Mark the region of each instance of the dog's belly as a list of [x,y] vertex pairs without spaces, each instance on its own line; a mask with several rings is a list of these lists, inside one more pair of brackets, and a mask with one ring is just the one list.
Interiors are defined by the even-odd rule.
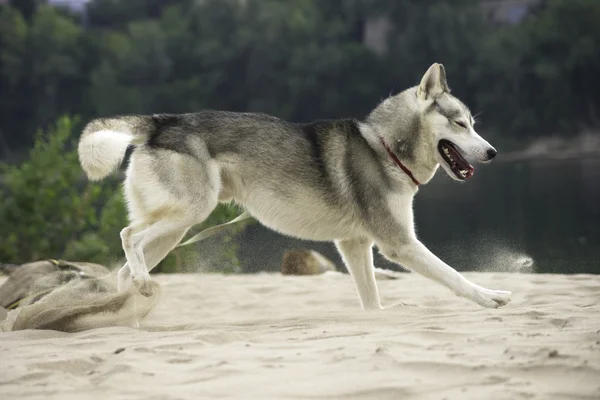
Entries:
[[250,213],[254,217],[264,225],[280,233],[290,236],[308,240],[329,241],[360,236],[360,223],[351,217],[351,213],[336,209],[317,199],[298,198],[293,200],[286,200],[275,198],[271,193],[270,197],[267,193],[255,193],[248,196],[242,201],[236,198],[236,201],[245,207]]

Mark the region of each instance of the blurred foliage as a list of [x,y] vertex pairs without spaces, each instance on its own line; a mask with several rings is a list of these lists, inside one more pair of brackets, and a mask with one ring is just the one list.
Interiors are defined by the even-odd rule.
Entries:
[[[62,116],[46,133],[39,131],[27,160],[17,165],[0,163],[2,178],[0,189],[0,233],[0,261],[8,263],[21,263],[46,258],[60,258],[93,262],[109,265],[123,257],[119,232],[127,223],[127,212],[118,182],[114,178],[92,183],[86,179],[80,167],[73,135],[75,120]],[[158,272],[171,272],[180,270],[186,255],[194,251],[194,245],[176,250],[156,268]],[[235,244],[226,236],[219,265],[226,271],[235,271],[239,266]],[[225,222],[236,217],[239,212],[234,206],[221,205],[199,228]],[[227,234],[233,235],[241,226],[235,226]]]
[[[99,184],[84,180],[70,136],[91,118],[126,113],[189,112],[207,108],[240,111],[259,111],[295,121],[307,121],[318,118],[363,117],[385,96],[416,84],[430,63],[441,62],[446,68],[451,88],[477,113],[481,113],[481,130],[502,148],[522,146],[540,135],[574,135],[583,130],[600,129],[600,0],[544,0],[521,23],[498,25],[485,16],[479,0],[430,1],[412,0],[92,0],[80,16],[35,0],[17,0],[0,6],[0,159],[25,161],[17,165],[2,165],[0,219],[0,261],[19,262],[44,257],[65,257],[106,263],[121,255],[118,231],[125,225],[126,214],[117,182],[109,180]],[[366,26],[384,16],[390,24],[387,36],[387,52],[378,55],[364,44]],[[224,269],[234,271],[239,266],[233,241],[229,240],[221,261]],[[161,271],[177,270],[189,250],[180,249],[161,264]],[[236,208],[221,206],[206,224],[225,222],[236,214]],[[81,115],[77,121],[61,115]]]
[[[382,97],[417,83],[424,70],[434,61],[445,64],[451,87],[477,113],[482,112],[482,128],[511,143],[523,143],[539,135],[571,135],[600,126],[600,81],[595,78],[600,67],[600,2],[596,0],[545,0],[519,24],[498,25],[485,16],[479,0],[436,1],[402,0],[203,0],[97,0],[89,2],[84,16],[73,15],[39,1],[15,1],[0,7],[0,156],[7,158],[32,144],[35,130],[46,127],[61,115],[81,115],[84,122],[93,117],[124,113],[187,112],[207,108],[246,111],[260,111],[296,121],[352,116],[359,118],[367,114]],[[378,56],[363,43],[367,24],[382,16],[389,20],[388,52]]]
[[72,141],[73,120],[63,116],[47,133],[39,131],[27,160],[18,165],[0,164],[2,175],[2,184],[0,188],[0,218],[3,222],[0,226],[0,258],[3,262],[18,263],[45,258],[70,258],[95,262],[105,261],[120,250],[119,229],[126,219],[125,210],[115,182],[91,183],[86,180],[79,165],[77,153]]

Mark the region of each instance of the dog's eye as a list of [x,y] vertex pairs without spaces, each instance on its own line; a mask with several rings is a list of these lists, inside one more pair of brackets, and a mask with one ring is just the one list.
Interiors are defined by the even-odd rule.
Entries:
[[465,123],[461,121],[454,121],[454,123],[461,127],[465,129],[467,129],[467,127]]

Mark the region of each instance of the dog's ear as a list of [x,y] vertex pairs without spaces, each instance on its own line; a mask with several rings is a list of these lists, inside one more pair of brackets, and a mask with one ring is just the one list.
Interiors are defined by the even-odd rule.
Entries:
[[443,64],[438,64],[440,69],[440,84],[442,87],[444,92],[450,93],[450,89],[447,83],[446,74],[445,68],[444,68]]
[[447,84],[445,69],[443,64],[433,63],[424,75],[417,90],[418,97],[424,100],[437,97],[445,92],[450,92],[449,88]]

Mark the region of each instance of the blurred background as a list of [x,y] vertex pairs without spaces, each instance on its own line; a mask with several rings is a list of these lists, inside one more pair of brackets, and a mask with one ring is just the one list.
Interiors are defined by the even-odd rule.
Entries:
[[[501,152],[494,163],[478,168],[474,178],[461,185],[441,173],[419,191],[415,201],[418,235],[436,254],[459,270],[524,271],[574,273],[600,273],[600,0],[457,0],[449,1],[393,0],[0,0],[0,262],[17,264],[44,258],[61,258],[115,265],[123,258],[118,231],[127,224],[118,175],[99,183],[88,183],[79,166],[74,146],[84,123],[95,117],[137,113],[191,112],[206,108],[267,113],[296,122],[343,117],[362,118],[383,99],[417,83],[432,62],[444,63],[450,87],[479,117],[478,131]],[[163,272],[198,270],[247,272],[279,270],[283,253],[291,249],[315,249],[333,260],[341,271],[344,267],[331,244],[304,242],[284,237],[253,223],[239,225],[196,246],[174,251],[157,269]],[[232,206],[221,206],[199,229],[231,219],[241,211]],[[376,266],[398,269],[377,257]]]

